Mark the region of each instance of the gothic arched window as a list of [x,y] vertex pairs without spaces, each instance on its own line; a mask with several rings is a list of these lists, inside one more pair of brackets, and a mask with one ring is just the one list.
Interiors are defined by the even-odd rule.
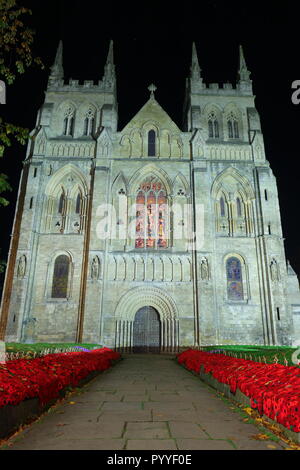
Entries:
[[63,190],[59,199],[58,208],[58,213],[60,214],[64,214],[66,206],[66,197],[64,192]]
[[242,216],[242,210],[241,201],[239,197],[237,197],[236,202],[237,212],[237,216],[240,217]]
[[228,137],[231,139],[235,139],[239,138],[239,130],[238,121],[235,115],[231,112],[228,116],[227,118],[228,132]]
[[67,298],[68,290],[68,285],[70,265],[70,261],[68,255],[59,255],[56,259],[54,265],[53,277],[52,284],[52,289],[51,298]]
[[138,190],[136,201],[136,229],[135,248],[167,248],[168,244],[167,229],[168,212],[167,211],[167,197],[166,192],[160,182],[150,179],[150,180],[141,184]]
[[76,199],[75,213],[78,214],[82,213],[81,212],[82,202],[82,197],[80,192],[79,192]]
[[208,122],[209,138],[219,138],[219,125],[215,112],[212,111],[209,115],[208,118]]
[[225,215],[225,202],[223,197],[221,197],[220,200],[220,215],[223,217],[225,217],[226,213]]
[[240,260],[236,257],[231,257],[227,259],[226,264],[227,289],[227,294],[228,300],[244,300],[243,288],[242,271],[241,264]]
[[65,109],[64,116],[63,135],[70,136],[74,135],[73,134],[74,128],[74,111],[73,107],[70,106]]
[[239,138],[239,134],[238,123],[236,120],[233,122],[234,134],[234,138]]
[[156,154],[156,135],[154,130],[150,130],[148,133],[148,156],[155,156]]
[[95,114],[92,108],[89,108],[86,113],[85,115],[84,124],[84,135],[89,136],[87,135],[92,135],[94,130],[94,126]]

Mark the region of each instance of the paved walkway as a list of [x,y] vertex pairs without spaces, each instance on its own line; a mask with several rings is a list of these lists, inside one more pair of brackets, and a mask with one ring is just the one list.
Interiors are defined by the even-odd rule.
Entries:
[[242,421],[243,417],[221,399],[216,392],[198,378],[177,364],[173,356],[149,354],[136,355],[128,355],[111,369],[95,378],[74,395],[63,401],[14,438],[10,439],[8,449],[15,450],[52,450],[56,449],[77,450],[139,450],[143,449],[152,450],[274,450],[283,448],[280,444],[270,440],[259,441],[250,437],[262,433],[256,426]]

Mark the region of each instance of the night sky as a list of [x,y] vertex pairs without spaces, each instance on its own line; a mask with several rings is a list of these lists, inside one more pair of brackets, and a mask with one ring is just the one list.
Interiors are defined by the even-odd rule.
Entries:
[[[65,79],[101,79],[108,50],[109,40],[113,38],[117,81],[117,91],[119,111],[119,129],[123,128],[149,98],[148,86],[152,81],[157,86],[156,99],[181,129],[185,79],[189,74],[191,58],[192,42],[196,43],[202,75],[205,82],[235,82],[237,77],[239,43],[243,45],[246,61],[251,74],[257,108],[260,113],[267,157],[277,180],[286,254],[296,272],[300,275],[299,222],[299,165],[300,105],[294,105],[291,100],[292,90],[291,85],[294,80],[300,80],[300,62],[297,47],[298,17],[286,1],[280,7],[268,2],[207,1],[203,2],[140,2],[137,8],[125,2],[119,5],[116,1],[109,7],[100,1],[19,0],[18,4],[32,8],[32,15],[26,22],[36,31],[35,54],[40,56],[46,67],[44,71],[34,67],[16,80],[15,84],[7,88],[7,105],[1,105],[0,113],[6,120],[30,129],[34,128],[37,111],[43,102],[49,70],[53,62],[59,39],[63,39]],[[4,259],[7,255],[22,163],[27,148],[15,143],[5,154],[1,162],[1,172],[8,175],[14,191],[6,194],[11,203],[5,208],[0,207],[1,227],[1,255]]]

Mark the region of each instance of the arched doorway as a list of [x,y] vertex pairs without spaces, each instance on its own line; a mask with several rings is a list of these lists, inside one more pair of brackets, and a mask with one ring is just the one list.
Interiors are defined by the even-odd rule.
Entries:
[[136,311],[135,318],[133,324],[133,353],[143,353],[147,352],[158,353],[160,352],[161,342],[161,324],[159,315],[156,309],[150,306],[145,306]]

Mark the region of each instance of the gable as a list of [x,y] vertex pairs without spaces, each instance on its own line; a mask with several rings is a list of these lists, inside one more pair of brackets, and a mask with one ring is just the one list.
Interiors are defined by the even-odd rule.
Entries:
[[175,123],[154,98],[150,98],[145,104],[123,129],[121,132],[127,133],[133,128],[137,127],[141,127],[149,121],[154,122],[160,127],[170,129],[174,133],[180,133],[181,131]]
[[148,139],[150,130],[155,132],[155,157],[170,158],[182,158],[184,154],[185,137],[183,132],[177,126],[154,98],[150,98],[144,106],[140,110],[118,134],[118,138],[115,147],[115,153],[120,156],[127,158],[133,157],[138,158],[151,156],[148,152]]

